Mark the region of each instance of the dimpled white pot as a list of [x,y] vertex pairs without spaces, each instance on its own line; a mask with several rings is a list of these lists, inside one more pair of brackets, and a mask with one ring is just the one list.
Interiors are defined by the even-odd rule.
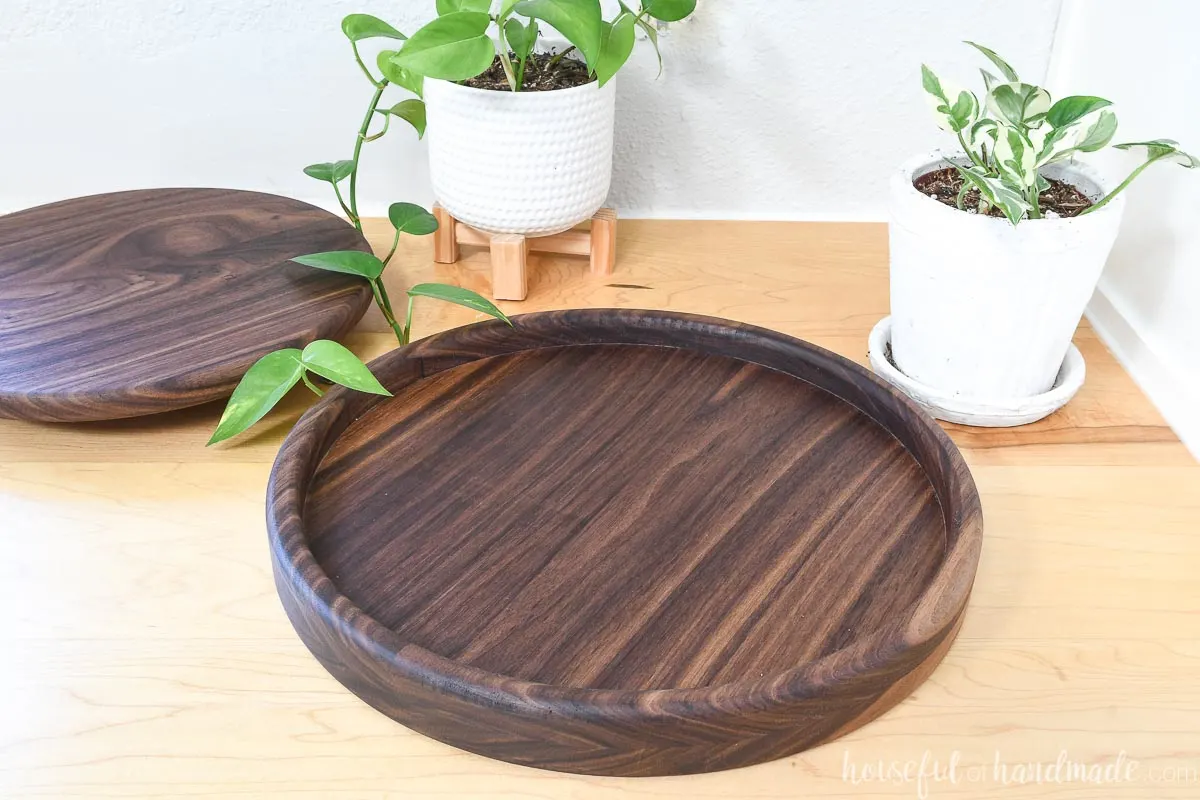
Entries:
[[566,230],[591,217],[603,205],[609,191],[612,169],[615,99],[615,79],[600,88],[594,83],[572,88],[542,92],[514,92],[476,89],[438,80],[428,80],[423,94],[427,107],[431,179],[436,198],[459,221],[486,232],[544,236]]
[[[912,187],[912,179],[961,157],[937,152],[910,160],[892,176],[889,189],[890,223],[891,345],[894,364],[911,379],[947,397],[959,397],[997,405],[1045,393],[1053,387],[1085,307],[1094,290],[1116,236],[1125,203],[1122,195],[1095,213],[1068,219],[1025,220],[1015,227],[1003,219],[968,214],[935,201]],[[1054,165],[1044,171],[1047,176],[1066,180],[1095,200],[1113,187],[1088,168],[1075,163]]]

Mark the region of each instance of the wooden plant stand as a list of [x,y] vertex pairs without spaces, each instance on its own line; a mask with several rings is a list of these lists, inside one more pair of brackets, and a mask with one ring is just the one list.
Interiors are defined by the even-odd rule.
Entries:
[[603,207],[592,217],[590,230],[572,230],[543,237],[528,237],[517,234],[491,234],[480,231],[458,221],[441,204],[435,204],[433,210],[440,226],[434,235],[434,260],[438,263],[456,263],[460,258],[459,245],[484,246],[490,249],[493,277],[493,298],[500,300],[524,300],[527,295],[528,254],[534,252],[586,256],[590,258],[590,270],[593,275],[608,275],[613,273],[615,265],[617,212]]

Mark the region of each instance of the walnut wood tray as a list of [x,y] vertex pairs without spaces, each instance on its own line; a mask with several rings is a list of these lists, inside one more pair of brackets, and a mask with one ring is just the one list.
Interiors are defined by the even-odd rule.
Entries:
[[369,250],[366,241],[347,223],[321,209],[284,197],[221,189],[164,189],[123,192],[68,200],[0,217],[0,417],[50,421],[85,421],[137,416],[186,407],[229,396],[247,367],[269,351],[345,334],[369,307],[372,292],[365,281],[288,262],[292,256],[343,249]]
[[637,776],[713,771],[779,758],[837,737],[877,717],[916,688],[945,654],[961,622],[980,552],[983,519],[974,483],[958,451],[932,419],[871,373],[830,352],[781,334],[718,319],[649,311],[584,310],[534,314],[452,330],[384,356],[372,365],[393,399],[332,390],[304,416],[282,446],[268,488],[268,525],[275,578],[286,612],[306,645],[337,679],[372,706],[417,731],[475,753],[524,765],[578,773]]

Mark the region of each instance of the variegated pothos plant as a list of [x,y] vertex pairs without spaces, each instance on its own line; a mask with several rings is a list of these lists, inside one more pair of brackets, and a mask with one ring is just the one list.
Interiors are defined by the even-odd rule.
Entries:
[[[1096,96],[1074,95],[1054,101],[1045,89],[1022,81],[1013,68],[990,48],[967,41],[992,63],[1001,76],[981,68],[986,93],[982,104],[974,93],[940,80],[927,65],[922,65],[922,84],[940,127],[955,134],[970,163],[956,166],[965,180],[957,201],[961,210],[966,193],[976,188],[980,195],[980,213],[984,213],[994,206],[1014,225],[1024,219],[1040,219],[1039,195],[1050,186],[1041,168],[1108,146],[1117,130],[1117,119],[1108,100]],[[1108,195],[1095,201],[1082,215],[1096,210],[1107,204],[1153,162],[1170,161],[1191,168],[1200,166],[1200,161],[1180,149],[1174,140],[1159,139],[1113,145],[1120,150],[1144,149],[1147,159]]]

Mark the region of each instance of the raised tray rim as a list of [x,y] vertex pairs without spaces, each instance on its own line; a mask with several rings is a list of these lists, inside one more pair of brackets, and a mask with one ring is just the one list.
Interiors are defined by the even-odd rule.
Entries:
[[[618,707],[632,720],[687,719],[710,722],[810,701],[825,691],[851,692],[859,681],[896,673],[885,691],[878,692],[870,713],[822,740],[832,739],[874,718],[912,691],[913,685],[898,695],[889,690],[923,668],[922,679],[940,659],[959,629],[978,565],[982,543],[983,517],[977,490],[962,456],[938,423],[909,398],[865,368],[819,346],[764,328],[708,316],[637,309],[581,309],[514,316],[512,329],[495,320],[449,330],[379,357],[370,367],[393,392],[429,375],[481,358],[529,349],[596,344],[632,344],[678,347],[737,358],[788,374],[832,393],[857,408],[898,439],[926,473],[942,509],[948,540],[947,554],[930,584],[943,587],[936,595],[927,589],[906,613],[910,620],[898,636],[888,637],[879,630],[819,659],[760,679],[700,687],[643,690],[595,689],[534,683],[459,663],[402,639],[341,594],[307,547],[302,512],[308,485],[325,453],[348,424],[384,399],[333,388],[303,416],[285,440],[272,468],[267,491],[267,527],[275,580],[287,614],[305,644],[340,681],[340,668],[327,662],[309,640],[311,619],[298,618],[304,604],[347,646],[385,663],[394,676],[434,691],[521,716],[582,718]],[[851,397],[785,368],[793,358],[831,383],[843,383]],[[888,422],[903,419],[915,427],[906,441]],[[711,766],[718,770],[767,760],[756,758]],[[753,350],[757,358],[719,349],[719,344]],[[555,766],[554,768],[597,774],[634,774]],[[709,771],[708,767],[639,773],[656,774]],[[438,739],[443,737],[408,720],[399,720]],[[528,337],[522,346],[506,346],[513,337]],[[519,763],[531,763],[491,752],[485,754]],[[484,753],[447,737],[444,741]],[[376,702],[348,686],[376,708]]]

